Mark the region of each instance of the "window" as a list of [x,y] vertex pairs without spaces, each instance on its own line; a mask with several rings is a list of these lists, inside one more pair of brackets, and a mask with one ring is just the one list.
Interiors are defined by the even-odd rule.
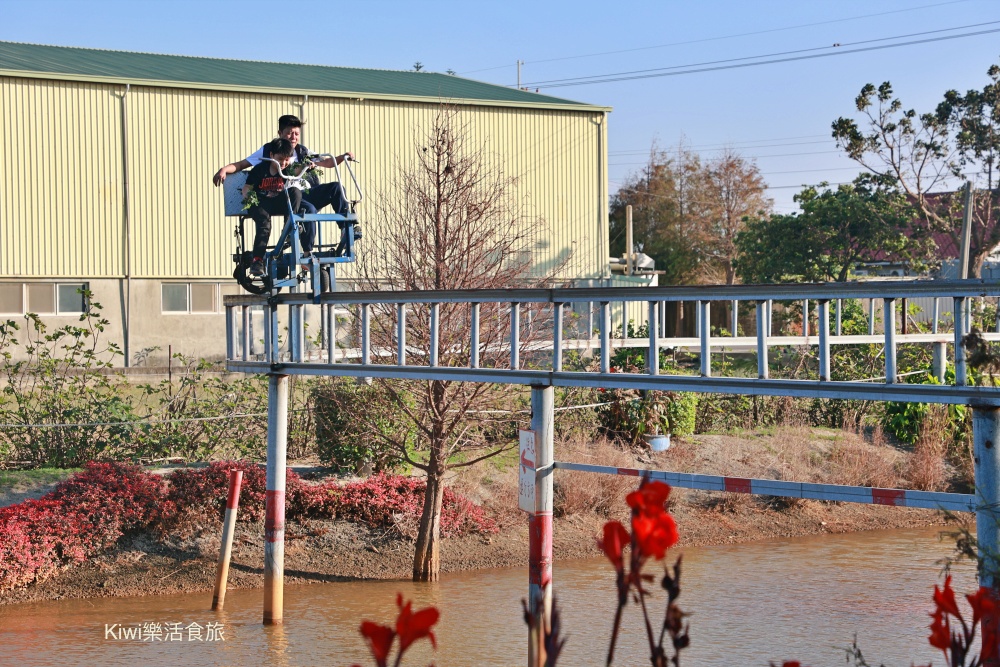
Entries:
[[86,297],[80,292],[87,290],[87,283],[0,283],[0,313],[9,314],[22,314],[30,312],[42,315],[75,315],[85,312],[87,308]]
[[219,312],[219,291],[220,287],[218,283],[161,283],[161,312],[166,313],[198,313],[214,314]]

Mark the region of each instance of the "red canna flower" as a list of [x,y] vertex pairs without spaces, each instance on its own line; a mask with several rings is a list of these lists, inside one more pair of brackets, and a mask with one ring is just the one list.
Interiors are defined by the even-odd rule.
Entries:
[[939,590],[935,584],[933,598],[938,610],[946,614],[950,614],[962,620],[961,614],[958,608],[954,592],[951,586],[951,577],[949,574],[946,578],[943,589]]
[[661,510],[660,514],[651,516],[643,513],[635,514],[632,518],[632,526],[636,547],[642,556],[649,557],[660,560],[664,557],[667,550],[676,544],[679,539],[679,534],[675,522],[671,516]]
[[984,587],[980,587],[976,593],[971,595],[965,595],[973,611],[973,624],[977,623],[985,616],[994,612],[996,605],[989,588]]
[[377,667],[386,667],[389,653],[396,634],[394,630],[387,626],[380,625],[370,621],[362,621],[360,628],[360,632],[367,640],[372,654],[376,661]]
[[400,610],[396,623],[396,632],[400,638],[400,656],[417,640],[424,637],[428,638],[436,650],[436,640],[431,628],[439,620],[440,612],[434,607],[430,607],[420,610],[415,613],[412,612],[412,601],[404,602],[402,594],[397,594],[397,604]]
[[636,512],[641,512],[650,515],[654,515],[665,512],[665,504],[672,488],[664,482],[656,481],[643,483],[638,490],[626,495],[626,503]]
[[603,533],[603,540],[598,540],[598,546],[602,549],[618,572],[623,571],[623,548],[630,543],[630,536],[628,532],[620,522],[616,521],[610,521],[604,524]]
[[928,639],[929,643],[933,646],[947,652],[951,645],[951,639],[950,624],[940,609],[931,614],[933,623],[929,626],[931,633]]

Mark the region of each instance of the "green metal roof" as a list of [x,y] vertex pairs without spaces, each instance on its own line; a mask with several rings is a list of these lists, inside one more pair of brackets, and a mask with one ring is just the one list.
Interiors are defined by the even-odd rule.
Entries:
[[310,93],[410,99],[415,98],[518,106],[571,108],[608,110],[597,106],[439,73],[367,69],[207,58],[28,44],[0,41],[0,73],[89,80],[212,88],[293,91]]

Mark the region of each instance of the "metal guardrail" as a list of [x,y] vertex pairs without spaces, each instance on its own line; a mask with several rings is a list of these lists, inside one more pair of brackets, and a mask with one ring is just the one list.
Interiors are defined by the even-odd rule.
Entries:
[[[965,354],[954,354],[956,385],[911,385],[898,382],[897,349],[899,344],[934,343],[943,377],[945,344],[959,351],[968,326],[967,299],[1000,296],[1000,284],[976,280],[959,281],[906,281],[821,284],[622,288],[579,288],[495,290],[340,292],[323,294],[317,300],[310,294],[282,294],[269,298],[247,295],[225,296],[228,370],[235,372],[447,380],[532,385],[643,389],[830,398],[1000,405],[1000,388],[966,386]],[[662,302],[696,301],[700,322],[709,322],[711,302],[752,302],[757,310],[755,336],[714,337],[709,326],[701,326],[698,338],[670,338],[662,336],[658,321]],[[645,373],[612,373],[610,360],[613,347],[639,345],[648,346],[646,359],[656,358],[663,348],[686,347],[700,354],[700,376],[661,375],[657,364],[646,364]],[[959,317],[953,333],[903,334],[896,332],[896,301],[912,297],[950,298]],[[884,345],[884,383],[862,383],[830,380],[831,346],[876,343]],[[878,335],[845,336],[831,333],[830,303],[861,298],[882,300],[884,321],[894,323]],[[458,303],[469,306],[468,367],[439,366],[439,305]],[[819,364],[819,381],[768,378],[768,351],[772,346],[815,345]],[[816,336],[771,336],[771,313],[774,302],[816,302]],[[622,340],[613,338],[609,318],[610,304],[619,302],[643,302],[648,307],[649,338]],[[742,347],[757,350],[758,378],[713,377],[712,350]],[[577,303],[597,303],[600,336],[595,340],[563,339],[563,306]],[[335,310],[354,306],[360,363],[338,363]],[[490,304],[508,310],[510,327],[503,344],[480,342],[480,309]],[[522,342],[522,308],[545,306],[551,334],[545,342]],[[407,311],[417,306],[428,312],[429,349],[415,352],[407,346]],[[304,353],[306,309],[318,309],[325,333],[325,349],[320,359],[309,359]],[[563,371],[563,350],[595,346],[600,354],[598,372]],[[372,314],[374,308],[393,315],[395,335],[393,349],[373,349],[371,340]],[[263,355],[250,354],[250,317],[253,308],[263,309]],[[525,368],[522,359],[526,351],[552,349],[549,369]],[[479,366],[486,350],[496,352],[499,344],[510,366],[486,368]],[[279,329],[279,314],[285,310],[284,329]],[[989,333],[986,338],[1000,339],[1000,334]]]

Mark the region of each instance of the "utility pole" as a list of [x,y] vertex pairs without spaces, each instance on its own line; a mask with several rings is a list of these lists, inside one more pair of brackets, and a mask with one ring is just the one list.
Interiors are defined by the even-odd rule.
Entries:
[[973,185],[972,181],[967,181],[965,187],[963,221],[961,239],[959,278],[964,280],[969,277],[971,223],[973,202]]
[[517,69],[517,87],[519,91],[521,88],[521,67],[524,61],[518,60],[516,61]]

